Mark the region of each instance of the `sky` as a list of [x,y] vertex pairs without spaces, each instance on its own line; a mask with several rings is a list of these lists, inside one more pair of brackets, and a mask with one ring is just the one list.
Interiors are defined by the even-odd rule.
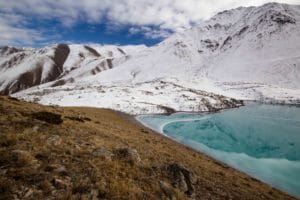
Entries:
[[[175,32],[182,31],[197,25],[202,21],[211,17],[218,12],[242,6],[258,6],[270,1],[267,0],[0,0],[0,46],[8,45],[13,46],[26,46],[39,47],[57,43],[92,43],[124,45],[129,44],[145,44],[149,46],[153,45],[161,41]],[[273,2],[296,4],[300,4],[300,0],[273,0]]]

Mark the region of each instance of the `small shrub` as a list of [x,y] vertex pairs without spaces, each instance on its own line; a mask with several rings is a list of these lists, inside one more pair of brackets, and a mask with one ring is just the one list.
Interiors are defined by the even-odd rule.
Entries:
[[12,191],[13,189],[13,184],[11,180],[6,178],[7,177],[0,176],[0,199],[13,199]]
[[73,189],[73,194],[79,193],[80,194],[89,193],[91,189],[91,184],[89,178],[84,178],[86,179],[82,179],[76,184],[75,185]]
[[44,179],[43,181],[39,182],[38,187],[40,189],[46,194],[49,194],[52,190],[52,185],[49,180]]
[[12,134],[10,135],[4,135],[0,137],[0,146],[3,147],[7,147],[15,145],[17,143],[17,139],[16,135],[12,135]]
[[22,167],[29,166],[33,164],[35,160],[31,155],[29,152],[20,150],[14,150],[11,155],[11,159],[13,162],[17,167]]
[[39,120],[44,121],[51,124],[57,124],[57,125],[62,123],[63,121],[61,117],[61,115],[49,112],[43,111],[45,112],[37,112],[32,114],[32,116],[34,119],[38,119]]
[[0,167],[4,166],[11,163],[11,155],[9,151],[7,150],[0,150]]

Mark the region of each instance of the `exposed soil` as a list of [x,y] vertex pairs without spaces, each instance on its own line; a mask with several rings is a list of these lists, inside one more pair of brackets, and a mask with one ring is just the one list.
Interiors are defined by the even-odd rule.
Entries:
[[101,55],[93,48],[89,46],[84,46],[84,48],[90,52],[90,53],[96,57],[101,57]]
[[64,44],[58,44],[56,48],[55,49],[54,57],[53,60],[55,63],[60,69],[62,72],[62,67],[64,64],[70,52],[70,49],[68,45]]
[[68,108],[44,106],[37,104],[24,102],[13,98],[0,96],[0,199],[256,199],[294,199],[294,198],[214,160],[200,153],[194,151],[146,128],[135,122],[133,117],[112,110],[92,108]]

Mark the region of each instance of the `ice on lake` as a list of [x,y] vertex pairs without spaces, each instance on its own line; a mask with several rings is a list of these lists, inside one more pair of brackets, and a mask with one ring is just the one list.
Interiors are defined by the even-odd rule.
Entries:
[[229,110],[211,114],[200,114],[178,113],[169,116],[163,115],[149,115],[139,116],[138,119],[147,126],[168,136],[175,140],[207,154],[225,163],[258,179],[295,196],[300,197],[300,108],[291,106],[268,105],[260,104],[251,104],[241,108]]

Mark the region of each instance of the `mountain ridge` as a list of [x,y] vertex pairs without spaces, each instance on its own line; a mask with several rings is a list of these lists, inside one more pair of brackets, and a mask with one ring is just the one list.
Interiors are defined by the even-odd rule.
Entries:
[[[18,92],[14,96],[47,104],[103,107],[115,109],[130,113],[136,113],[167,112],[160,109],[162,106],[171,108],[176,111],[208,111],[210,106],[218,109],[226,107],[226,102],[232,99],[251,100],[276,103],[299,104],[300,100],[300,31],[300,6],[275,3],[269,3],[259,7],[241,7],[221,12],[194,28],[175,34],[153,47],[139,46],[112,46],[86,45],[68,45],[71,54],[63,65],[63,72],[55,81],[39,85],[34,83],[31,88]],[[0,91],[3,91],[4,86],[11,87],[14,79],[6,85],[7,78],[2,74],[0,78]],[[198,93],[189,91],[203,91]],[[92,95],[94,100],[89,100]],[[11,92],[6,90],[6,94]],[[116,99],[111,101],[112,97]]]

